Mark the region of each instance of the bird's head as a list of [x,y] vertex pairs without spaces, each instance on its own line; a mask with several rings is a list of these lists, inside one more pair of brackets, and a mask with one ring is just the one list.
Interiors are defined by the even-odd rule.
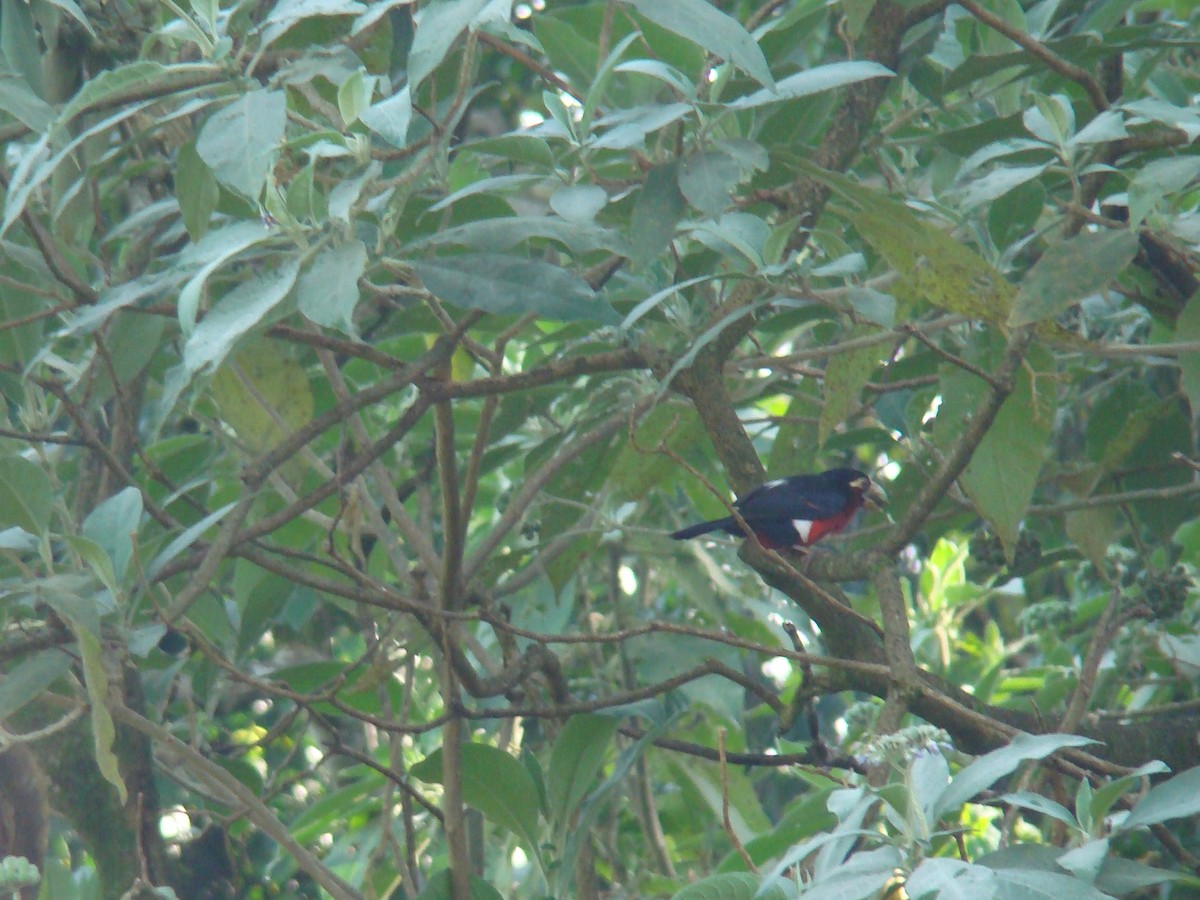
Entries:
[[831,476],[836,480],[843,483],[847,490],[861,498],[866,504],[874,508],[882,510],[887,506],[888,500],[887,495],[880,486],[864,473],[857,469],[835,469],[825,474],[827,478]]

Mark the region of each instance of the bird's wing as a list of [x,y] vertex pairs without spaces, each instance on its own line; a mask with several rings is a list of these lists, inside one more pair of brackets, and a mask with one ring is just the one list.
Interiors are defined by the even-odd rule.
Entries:
[[756,488],[738,501],[737,507],[745,519],[797,519],[818,520],[831,518],[845,511],[847,497],[843,493],[832,489],[814,477],[802,475],[768,482]]

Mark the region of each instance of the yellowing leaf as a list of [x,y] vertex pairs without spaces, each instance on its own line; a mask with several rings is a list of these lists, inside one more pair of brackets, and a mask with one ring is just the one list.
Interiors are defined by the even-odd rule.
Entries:
[[936,227],[922,220],[901,204],[886,200],[885,208],[862,209],[851,214],[850,219],[863,238],[883,256],[900,277],[901,287],[907,292],[950,312],[999,324],[1007,322],[1017,289],[995,268],[975,252]]
[[107,706],[109,684],[104,665],[100,642],[95,634],[76,625],[74,628],[81,658],[84,677],[89,699],[96,760],[102,775],[117,789],[122,805],[127,801],[128,793],[119,769],[117,757],[113,750],[115,729],[112,718]]
[[[879,364],[880,348],[869,346],[831,356],[826,368],[824,383],[824,403],[819,420],[818,441],[822,447],[836,429],[858,406],[862,390]],[[866,327],[855,328],[849,338],[873,333],[874,329]]]
[[280,345],[264,340],[241,352],[222,366],[213,380],[212,390],[224,420],[253,453],[263,453],[277,445],[284,437],[307,423],[313,416],[313,399],[307,378],[301,366],[286,354]]

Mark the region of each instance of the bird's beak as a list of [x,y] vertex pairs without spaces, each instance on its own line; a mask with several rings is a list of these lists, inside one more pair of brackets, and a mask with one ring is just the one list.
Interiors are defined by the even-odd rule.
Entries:
[[867,504],[877,509],[883,510],[888,505],[888,497],[882,488],[872,480],[868,479],[862,479],[867,482],[863,487],[864,491],[863,496]]

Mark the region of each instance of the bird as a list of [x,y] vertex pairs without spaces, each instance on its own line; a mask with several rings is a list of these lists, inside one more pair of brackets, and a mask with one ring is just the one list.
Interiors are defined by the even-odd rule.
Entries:
[[[765,549],[798,549],[810,546],[828,535],[842,531],[865,502],[881,509],[887,503],[886,494],[868,475],[856,469],[842,467],[811,475],[797,475],[765,482],[737,500],[734,505],[743,520]],[[676,540],[686,540],[716,531],[745,538],[746,532],[733,515],[686,527],[669,535]]]

